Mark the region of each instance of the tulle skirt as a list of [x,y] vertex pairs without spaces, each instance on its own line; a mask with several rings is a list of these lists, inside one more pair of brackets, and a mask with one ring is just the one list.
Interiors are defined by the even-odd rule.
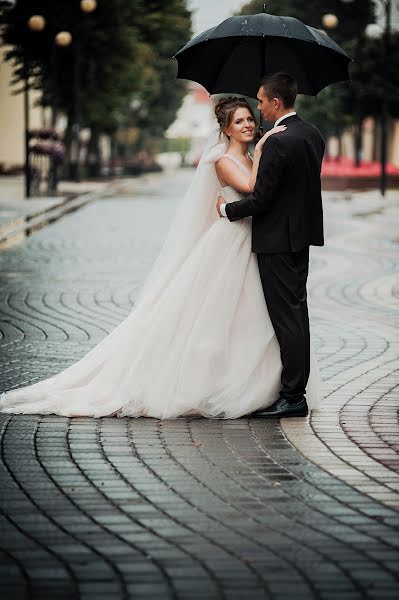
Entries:
[[[80,360],[62,372],[48,379],[1,395],[0,406],[2,412],[32,414],[54,414],[68,416],[145,416],[165,419],[188,415],[200,415],[210,418],[237,418],[273,403],[279,394],[281,369],[280,351],[265,303],[255,254],[251,252],[251,218],[231,223],[226,219],[216,219],[175,269],[134,307],[126,319]],[[310,408],[317,407],[320,396],[320,382],[317,368],[312,352],[307,397]]]

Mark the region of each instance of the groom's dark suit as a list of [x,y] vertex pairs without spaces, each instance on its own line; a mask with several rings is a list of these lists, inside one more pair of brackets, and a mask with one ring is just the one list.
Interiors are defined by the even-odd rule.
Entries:
[[295,403],[304,395],[309,375],[309,324],[306,291],[310,245],[324,245],[320,173],[325,145],[323,138],[316,128],[293,114],[280,122],[288,127],[285,131],[270,136],[265,144],[259,166],[254,192],[243,200],[226,204],[226,214],[230,221],[252,216],[252,251],[257,254],[260,276],[269,313],[280,346],[283,369],[281,379],[282,385],[281,396]]

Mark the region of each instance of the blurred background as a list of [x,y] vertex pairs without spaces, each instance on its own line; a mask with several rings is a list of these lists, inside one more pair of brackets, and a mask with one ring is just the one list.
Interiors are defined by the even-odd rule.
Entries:
[[[213,109],[215,100],[198,84],[176,80],[177,65],[172,56],[194,35],[235,14],[252,14],[264,11],[264,2],[259,0],[112,0],[0,0],[1,52],[0,75],[0,179],[19,176],[23,183],[25,196],[56,195],[59,180],[75,181],[132,176],[151,171],[196,165],[204,143],[215,123]],[[299,97],[297,108],[301,115],[318,126],[327,140],[327,153],[323,168],[324,189],[378,189],[383,193],[389,188],[399,188],[399,0],[275,0],[266,3],[266,11],[272,14],[293,16],[326,32],[355,59],[351,69],[352,82],[333,84],[315,97]]]

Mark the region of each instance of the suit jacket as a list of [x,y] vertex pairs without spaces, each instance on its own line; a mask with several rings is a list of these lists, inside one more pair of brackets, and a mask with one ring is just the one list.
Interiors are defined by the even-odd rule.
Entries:
[[323,217],[320,174],[325,145],[323,138],[317,128],[301,119],[297,114],[283,120],[281,124],[288,126],[285,131],[269,137],[264,146],[259,166],[256,183],[253,193],[241,200],[226,205],[226,214],[230,221],[252,216],[252,252],[260,253],[296,252],[309,245],[323,246]]

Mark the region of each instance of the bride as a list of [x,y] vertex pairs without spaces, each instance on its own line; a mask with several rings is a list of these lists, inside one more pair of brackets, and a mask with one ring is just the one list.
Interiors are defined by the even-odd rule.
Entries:
[[[221,195],[226,203],[235,201],[254,189],[260,156],[267,137],[283,131],[285,127],[277,127],[265,134],[256,146],[253,161],[248,153],[248,145],[254,139],[255,119],[251,106],[243,98],[222,98],[215,108],[219,129],[211,135],[190,187],[171,227],[166,242],[128,317],[80,360],[60,373],[40,382],[3,393],[0,402],[1,412],[31,414],[54,414],[66,416],[113,416],[152,417],[164,419],[188,415],[200,415],[210,418],[237,418],[272,404],[279,395],[281,367],[279,346],[266,307],[255,254],[251,253],[251,217],[233,222],[220,218],[215,207],[216,196]],[[318,370],[313,358],[306,396],[309,408],[315,408],[319,396]]]

